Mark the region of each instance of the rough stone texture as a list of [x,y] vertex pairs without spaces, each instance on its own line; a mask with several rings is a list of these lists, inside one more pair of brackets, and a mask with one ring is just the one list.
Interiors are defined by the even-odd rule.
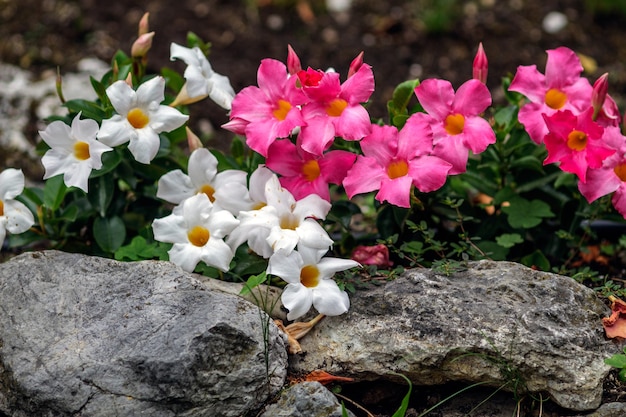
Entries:
[[3,264],[0,273],[0,414],[35,416],[238,416],[259,407],[284,384],[287,361],[283,336],[270,321],[266,349],[262,326],[268,317],[252,304],[236,296],[206,289],[200,282],[171,263],[154,261],[122,263],[106,259],[50,251],[23,254]]
[[585,416],[586,417],[622,417],[626,416],[626,403],[620,403],[615,402],[609,403],[604,404],[594,412]]
[[[258,417],[342,417],[342,407],[336,396],[334,395],[319,382],[302,382],[291,387],[283,391],[277,402],[266,407],[262,414]],[[346,409],[348,416],[354,417],[353,413]]]
[[591,410],[600,406],[603,381],[610,369],[604,362],[605,358],[619,351],[619,347],[605,338],[600,319],[610,312],[590,289],[580,285],[570,278],[532,270],[514,263],[482,261],[469,264],[469,269],[447,276],[428,270],[412,270],[399,278],[373,290],[357,292],[351,299],[352,307],[346,315],[324,319],[300,342],[306,354],[290,358],[290,366],[296,372],[308,372],[319,368],[334,374],[364,379],[392,378],[391,372],[403,373],[418,385],[435,385],[450,381],[476,382],[494,380],[494,386],[502,385],[504,379],[500,369],[504,366],[518,374],[531,392],[546,392],[560,406],[577,411]]

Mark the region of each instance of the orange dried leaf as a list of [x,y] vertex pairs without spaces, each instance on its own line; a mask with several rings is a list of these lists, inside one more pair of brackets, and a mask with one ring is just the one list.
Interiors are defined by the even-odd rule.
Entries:
[[611,302],[611,308],[612,312],[610,317],[603,318],[602,320],[606,335],[609,338],[621,338],[626,339],[626,302],[611,295],[609,299]]
[[314,370],[305,376],[304,379],[306,381],[315,381],[319,382],[324,385],[334,382],[354,382],[354,378],[335,376],[326,372],[322,370]]

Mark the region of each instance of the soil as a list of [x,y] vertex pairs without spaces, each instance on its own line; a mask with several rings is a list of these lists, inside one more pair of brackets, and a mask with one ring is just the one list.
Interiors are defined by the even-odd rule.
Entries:
[[[0,62],[12,64],[40,73],[59,67],[61,73],[74,71],[79,60],[85,57],[96,57],[108,62],[118,48],[128,52],[137,34],[137,23],[145,11],[150,12],[150,29],[157,32],[149,56],[149,67],[154,73],[166,65],[183,72],[185,64],[169,61],[170,42],[185,44],[189,30],[212,44],[210,60],[216,72],[228,75],[236,91],[256,82],[256,71],[261,59],[268,57],[286,61],[288,43],[298,52],[304,66],[319,68],[333,67],[345,75],[351,60],[363,50],[365,63],[372,65],[376,79],[376,89],[369,108],[371,116],[385,118],[387,102],[396,84],[411,78],[446,78],[456,87],[472,76],[471,66],[478,44],[482,42],[489,59],[489,86],[496,102],[503,99],[499,87],[502,76],[514,73],[518,65],[535,65],[543,72],[547,50],[564,45],[583,55],[587,69],[586,75],[592,82],[604,72],[610,72],[610,92],[622,107],[626,93],[626,46],[623,41],[623,28],[626,21],[626,6],[622,0],[424,0],[405,1],[354,0],[351,11],[346,13],[329,13],[321,0],[153,0],[148,2],[136,0],[0,0]],[[205,137],[211,137],[210,145],[227,150],[229,134],[220,131],[219,126],[228,120],[222,108],[207,101],[192,111],[193,129]],[[549,33],[542,29],[542,22],[549,12],[561,12],[569,23],[557,33]],[[625,390],[617,381],[606,390],[606,401],[621,400]],[[386,404],[389,414],[379,411],[380,416],[391,414],[399,404],[396,397],[390,403],[382,399],[369,406],[377,410]],[[440,398],[441,392],[430,397]]]

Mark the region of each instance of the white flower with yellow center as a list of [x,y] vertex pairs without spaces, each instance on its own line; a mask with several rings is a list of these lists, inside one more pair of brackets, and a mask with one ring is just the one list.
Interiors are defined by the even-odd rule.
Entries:
[[80,112],[72,121],[71,127],[61,121],[55,121],[48,125],[45,130],[39,132],[43,140],[51,149],[46,152],[42,159],[45,170],[44,180],[58,175],[63,174],[64,183],[68,186],[74,186],[88,193],[88,181],[91,171],[102,167],[102,154],[113,149],[95,139],[99,128],[96,121],[89,119],[80,119]]
[[239,170],[225,170],[218,173],[218,162],[214,155],[206,148],[199,148],[191,153],[188,163],[188,176],[179,169],[171,171],[162,176],[158,182],[157,197],[174,204],[179,204],[189,197],[202,192],[207,195],[212,203],[236,215],[241,210],[247,209],[248,193],[246,172]]
[[155,219],[152,225],[155,239],[162,242],[173,243],[173,247],[168,251],[170,261],[179,266],[185,271],[192,272],[200,261],[226,272],[234,254],[230,247],[222,239],[240,223],[232,214],[225,210],[221,210],[212,204],[207,195],[202,193],[193,196],[187,199],[173,210],[172,214],[163,218]]
[[333,243],[331,238],[318,221],[324,219],[330,209],[330,203],[315,194],[311,194],[300,200],[296,201],[292,194],[281,186],[277,177],[274,173],[264,186],[266,205],[256,210],[243,211],[239,213],[240,226],[229,236],[228,243],[234,248],[247,241],[250,248],[257,254],[266,258],[270,257],[274,252],[282,249],[287,253],[291,252],[298,244],[318,249],[328,250]]
[[7,231],[13,234],[18,234],[27,231],[34,223],[34,217],[32,213],[23,203],[14,199],[21,194],[24,188],[25,178],[21,170],[9,168],[0,173],[0,248],[4,241]]
[[156,155],[160,147],[159,133],[171,131],[181,126],[188,120],[188,116],[181,113],[174,108],[160,104],[164,99],[165,80],[160,75],[141,84],[135,92],[124,80],[117,81],[107,88],[106,92],[114,109],[118,113],[109,119],[103,120],[97,136],[100,141],[111,147],[130,142],[128,147],[134,158],[141,163],[148,164]]
[[341,290],[332,278],[335,273],[341,271],[360,266],[358,262],[352,260],[328,257],[323,257],[327,251],[298,246],[298,249],[288,254],[280,250],[270,257],[268,266],[267,273],[277,276],[287,282],[281,297],[282,304],[288,309],[287,319],[295,320],[307,313],[312,306],[321,314],[332,316],[340,315],[348,311],[350,303],[347,293]]
[[185,104],[189,104],[202,99],[208,96],[217,104],[226,110],[230,110],[235,93],[228,77],[217,73],[213,70],[206,56],[199,47],[187,48],[172,42],[170,50],[171,60],[179,59],[185,62],[187,65],[184,75],[186,82],[179,96],[172,105]]

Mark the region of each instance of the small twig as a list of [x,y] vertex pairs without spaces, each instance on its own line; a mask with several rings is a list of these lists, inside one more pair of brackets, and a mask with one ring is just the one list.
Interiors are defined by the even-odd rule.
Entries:
[[367,414],[368,417],[375,417],[375,415],[370,412],[365,408],[357,403],[353,400],[343,395],[336,393],[334,393],[334,395],[344,400],[349,402],[356,407]]

